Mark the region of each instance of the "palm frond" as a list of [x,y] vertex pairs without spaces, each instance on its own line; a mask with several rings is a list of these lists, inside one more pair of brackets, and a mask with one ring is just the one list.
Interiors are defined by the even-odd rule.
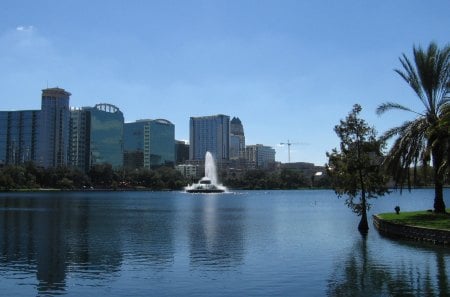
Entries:
[[403,125],[389,130],[383,135],[386,139],[398,135],[387,155],[383,163],[384,163],[398,184],[402,187],[405,182],[410,182],[410,171],[409,169],[411,166],[416,167],[421,160],[426,160],[426,156],[429,151],[426,136],[428,124],[425,118],[421,118],[414,121],[405,122]]
[[401,110],[411,112],[419,115],[423,115],[419,113],[418,113],[407,107],[397,103],[390,102],[386,102],[378,106],[376,110],[377,115],[380,115],[388,111],[398,109],[396,110]]
[[[435,203],[435,211],[445,212],[445,205],[443,201],[442,188],[445,173],[450,172],[450,44],[440,49],[433,41],[425,51],[419,46],[413,46],[413,57],[412,61],[404,54],[399,58],[402,68],[394,71],[404,79],[417,95],[424,107],[422,114],[417,113],[419,117],[400,126],[388,130],[381,136],[384,140],[396,137],[383,163],[391,173],[394,179],[401,187],[406,183],[410,186],[410,167],[414,167],[414,177],[416,173],[416,166],[421,162],[424,166],[432,161],[434,172],[434,180],[436,192]],[[394,103],[389,102],[381,105],[377,108],[377,115],[392,109],[397,109],[413,112],[410,108]]]
[[380,138],[380,140],[385,141],[386,141],[397,135],[399,135],[403,134],[406,129],[411,125],[411,121],[406,121],[400,126],[394,127],[386,131]]
[[393,70],[398,74],[404,79],[417,95],[428,111],[428,103],[425,96],[422,88],[420,84],[420,81],[419,76],[416,69],[412,64],[411,62],[405,54],[404,55],[403,53],[401,58],[399,58],[404,70],[398,69]]

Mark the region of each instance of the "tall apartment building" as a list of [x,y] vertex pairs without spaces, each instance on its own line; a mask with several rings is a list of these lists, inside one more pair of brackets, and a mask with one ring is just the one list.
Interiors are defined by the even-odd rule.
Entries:
[[140,120],[130,123],[125,123],[124,128],[124,167],[129,169],[142,168],[146,168],[148,169],[164,165],[171,166],[175,165],[175,126],[170,121],[162,119],[158,119],[154,120]]
[[41,118],[40,120],[41,110],[25,110],[21,111],[0,111],[0,165],[7,165],[11,164],[15,165],[30,161],[36,161],[38,154],[38,141],[40,137]]
[[41,115],[41,122],[39,140],[39,150],[37,158],[37,163],[45,167],[54,167],[68,165],[69,138],[69,131],[70,117],[69,102],[71,94],[63,89],[59,88],[50,88],[42,90]]
[[79,169],[84,172],[88,171],[90,167],[90,113],[88,109],[81,109],[73,108],[70,112],[70,135],[69,158],[69,164]]
[[34,161],[37,165],[47,167],[54,167],[67,165],[68,159],[69,137],[69,107],[70,93],[60,88],[49,88],[42,90],[41,103],[41,110],[4,111],[0,112],[0,163],[7,164],[19,164],[28,161]]
[[123,165],[123,138],[124,120],[123,113],[114,105],[104,103],[100,103],[92,107],[84,107],[80,109],[71,109],[70,134],[70,164],[79,168],[87,172],[92,165],[106,163],[111,164],[113,168],[121,168]]
[[211,152],[219,165],[222,163],[229,161],[230,156],[229,152],[230,144],[230,120],[229,116],[223,115],[213,115],[215,116],[192,117],[190,119],[190,139],[189,156],[190,160],[196,161],[205,159],[205,155],[207,151]]
[[250,168],[264,168],[262,169],[268,168],[275,163],[275,149],[271,148],[271,147],[260,144],[250,145],[246,146],[246,158]]
[[245,138],[243,126],[239,118],[233,117],[230,123],[230,159],[232,160],[245,159]]

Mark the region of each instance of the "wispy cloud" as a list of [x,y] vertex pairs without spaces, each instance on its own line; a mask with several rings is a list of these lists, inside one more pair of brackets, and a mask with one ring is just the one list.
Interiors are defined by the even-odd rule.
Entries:
[[0,47],[5,47],[5,50],[9,50],[9,52],[25,51],[29,51],[34,54],[37,51],[42,51],[47,52],[51,46],[49,40],[45,36],[41,35],[35,26],[31,25],[19,25],[7,31],[0,35]]
[[16,31],[23,32],[33,32],[35,29],[35,27],[31,25],[27,26],[18,26],[16,27]]
[[[20,25],[12,27],[8,30],[0,33],[0,51],[2,54],[0,57],[0,62],[7,78],[20,77],[22,80],[26,77],[34,77],[40,75],[44,72],[53,67],[57,68],[59,55],[50,40],[39,32],[35,26],[31,25]],[[45,67],[41,67],[44,62]]]

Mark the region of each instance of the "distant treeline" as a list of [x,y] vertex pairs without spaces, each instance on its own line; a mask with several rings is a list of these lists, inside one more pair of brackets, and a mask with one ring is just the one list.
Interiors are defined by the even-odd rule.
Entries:
[[[73,167],[41,168],[30,162],[20,165],[11,165],[0,167],[0,190],[4,191],[19,190],[55,189],[72,190],[106,189],[129,190],[137,189],[158,190],[182,190],[187,184],[197,181],[187,179],[174,169],[169,167],[162,167],[151,170],[146,169],[128,170],[114,170],[110,164],[100,164],[93,166],[89,172],[85,173]],[[232,189],[295,189],[313,187],[328,188],[329,184],[325,176],[315,181],[305,177],[298,171],[283,169],[284,170],[271,172],[260,170],[250,170],[238,175],[233,174],[221,173],[221,183]]]
[[118,170],[114,170],[110,164],[98,164],[93,166],[87,174],[77,168],[69,167],[44,168],[36,166],[32,163],[25,163],[27,164],[12,166],[5,166],[0,169],[0,190],[35,189],[60,189],[69,190],[96,189],[134,189],[138,188],[154,190],[170,190],[181,189],[186,185],[186,181],[182,175],[173,168],[163,167],[153,170],[142,169],[130,171]]
[[[6,191],[24,189],[55,189],[72,190],[95,189],[114,189],[131,190],[136,189],[159,190],[181,190],[188,184],[196,181],[187,179],[174,169],[169,167],[162,167],[152,170],[146,169],[128,170],[114,170],[110,164],[100,164],[93,166],[87,174],[75,168],[69,167],[45,168],[39,167],[32,163],[27,163],[20,165],[11,165],[0,167],[0,191]],[[249,170],[237,175],[233,173],[221,172],[220,177],[221,183],[231,189],[285,189],[316,188],[330,188],[330,181],[326,175],[314,180],[310,177],[306,177],[299,171],[288,169],[276,170],[278,171]],[[411,181],[412,185],[422,187],[432,185],[432,169],[425,172],[419,171],[415,179]]]
[[230,188],[241,189],[297,189],[314,187],[317,188],[329,188],[330,184],[328,179],[326,176],[315,179],[305,177],[301,172],[290,169],[283,169],[277,171],[249,170],[238,176],[223,174],[223,184]]

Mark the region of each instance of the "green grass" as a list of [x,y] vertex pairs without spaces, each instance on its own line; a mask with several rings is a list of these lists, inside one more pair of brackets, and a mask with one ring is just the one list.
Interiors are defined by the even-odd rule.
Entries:
[[414,226],[419,227],[424,227],[428,228],[450,230],[450,209],[447,209],[447,214],[437,214],[430,212],[425,211],[405,212],[401,212],[397,215],[396,213],[386,213],[377,215],[382,219],[395,223]]

